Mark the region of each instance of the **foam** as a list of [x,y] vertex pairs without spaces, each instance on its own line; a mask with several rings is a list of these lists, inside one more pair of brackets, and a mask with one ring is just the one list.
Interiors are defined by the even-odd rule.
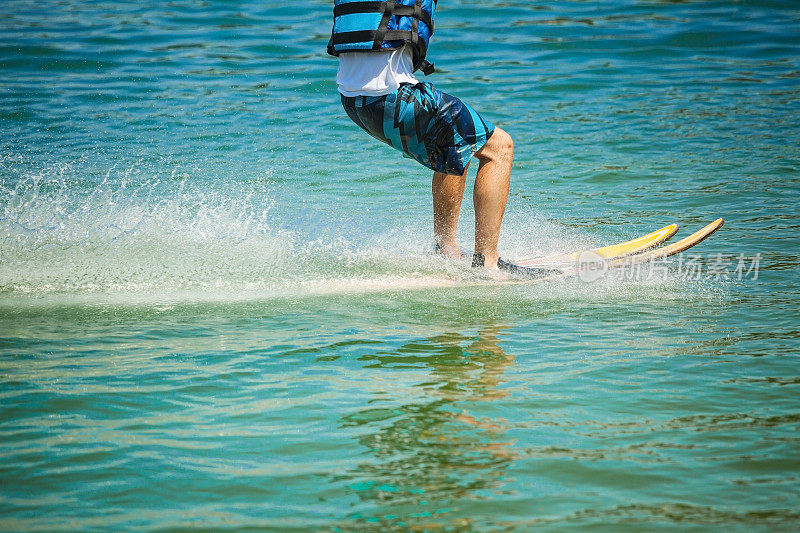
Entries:
[[[492,285],[463,264],[432,256],[428,220],[380,231],[358,233],[332,219],[324,219],[325,233],[313,239],[308,236],[316,228],[288,227],[267,181],[247,182],[226,179],[210,182],[177,170],[166,176],[147,176],[147,165],[109,169],[98,181],[80,177],[75,169],[64,165],[33,173],[25,173],[12,184],[0,183],[0,292],[7,304],[25,298],[41,301],[84,302],[109,301],[151,302],[191,300],[221,301],[361,294]],[[539,214],[526,215],[518,212],[507,215],[501,242],[507,256],[535,255],[597,245],[600,241],[554,223]],[[611,296],[617,289],[606,283],[578,284],[563,281],[547,284],[515,285],[503,297],[572,298]],[[675,287],[674,279],[636,283],[642,286]],[[471,235],[463,234],[462,243],[471,240]],[[468,210],[461,218],[472,217]]]

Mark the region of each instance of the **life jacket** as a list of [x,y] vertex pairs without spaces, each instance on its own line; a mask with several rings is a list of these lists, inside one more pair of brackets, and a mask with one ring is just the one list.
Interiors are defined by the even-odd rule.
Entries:
[[407,43],[411,45],[414,55],[414,70],[421,70],[427,75],[434,71],[434,66],[425,59],[430,38],[434,30],[433,17],[437,0],[398,0],[376,1],[352,0],[335,0],[333,32],[327,50],[329,54],[337,56],[342,52],[366,52],[397,49]]

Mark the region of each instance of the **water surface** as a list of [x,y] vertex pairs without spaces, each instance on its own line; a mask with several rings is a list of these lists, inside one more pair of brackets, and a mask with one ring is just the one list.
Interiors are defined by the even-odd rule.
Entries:
[[[722,215],[727,225],[692,256],[670,262],[663,276],[509,286],[478,283],[470,270],[431,256],[430,175],[352,126],[340,108],[334,82],[336,61],[324,54],[331,16],[328,1],[296,2],[7,2],[0,7],[0,517],[2,530],[160,529],[550,531],[732,530],[791,531],[800,523],[798,355],[798,194],[800,190],[800,8],[792,1],[441,2],[431,54],[439,71],[428,80],[467,101],[514,136],[517,153],[500,251],[513,258],[620,241],[677,221],[685,234]],[[761,253],[759,275],[736,275],[739,254],[748,260]],[[464,245],[471,243],[472,209],[466,201],[459,230]],[[686,276],[686,261],[699,265],[699,276]]]

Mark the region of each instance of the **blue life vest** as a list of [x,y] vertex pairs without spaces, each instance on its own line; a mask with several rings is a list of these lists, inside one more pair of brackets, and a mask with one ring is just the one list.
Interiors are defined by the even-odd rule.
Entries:
[[408,43],[414,52],[414,70],[421,70],[427,75],[434,71],[434,66],[425,59],[429,41],[434,29],[433,18],[437,0],[398,0],[376,1],[352,0],[335,0],[333,29],[331,38],[328,44],[328,53],[335,56],[342,52],[366,52],[397,49]]

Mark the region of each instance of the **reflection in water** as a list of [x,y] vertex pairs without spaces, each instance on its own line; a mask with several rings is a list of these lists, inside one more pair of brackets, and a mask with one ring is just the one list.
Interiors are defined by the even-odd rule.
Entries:
[[509,443],[504,437],[505,426],[503,420],[477,414],[489,402],[504,398],[507,394],[500,387],[506,367],[514,364],[514,357],[504,352],[498,343],[504,327],[495,325],[479,330],[476,336],[449,333],[407,343],[395,351],[374,354],[363,359],[374,360],[374,368],[424,368],[428,371],[416,386],[419,393],[416,397],[389,398],[398,404],[392,408],[377,408],[370,405],[342,420],[343,427],[363,426],[364,432],[358,442],[372,453],[372,458],[344,475],[345,480],[365,506],[350,515],[360,526],[425,526],[445,514],[459,501],[479,498],[482,491],[500,491],[505,471],[513,458]]

